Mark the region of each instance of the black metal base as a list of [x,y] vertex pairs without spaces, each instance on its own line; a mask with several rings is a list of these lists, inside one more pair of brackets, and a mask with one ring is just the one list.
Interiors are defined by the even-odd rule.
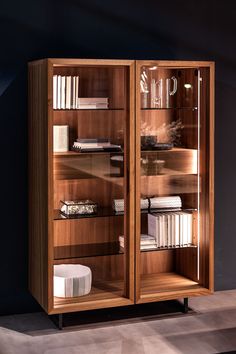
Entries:
[[[157,311],[159,316],[163,315],[163,317],[171,312],[168,311],[169,304],[167,304],[163,312],[163,303],[156,303],[157,308],[153,313],[154,307],[153,303],[151,304],[134,305],[127,307],[115,308],[110,309],[108,316],[107,309],[103,309],[91,311],[84,312],[80,313],[79,320],[75,318],[76,313],[70,314],[70,317],[65,317],[67,326],[69,321],[73,325],[82,324],[80,323],[86,324],[90,323],[101,322],[111,320],[112,316],[109,314],[113,313],[113,317],[117,319],[120,315],[122,319],[123,318],[138,317],[140,316],[157,314]],[[49,315],[49,317],[56,327],[61,331],[65,326],[65,321],[63,321],[63,314],[56,314],[54,315]],[[186,314],[190,311],[192,312],[188,305],[188,298],[184,298],[183,304],[179,302],[180,305],[178,309],[172,307],[172,311],[175,313],[182,310],[183,313]]]
[[57,315],[50,315],[49,317],[51,320],[56,326],[59,330],[62,330],[63,328],[63,314],[59,314]]

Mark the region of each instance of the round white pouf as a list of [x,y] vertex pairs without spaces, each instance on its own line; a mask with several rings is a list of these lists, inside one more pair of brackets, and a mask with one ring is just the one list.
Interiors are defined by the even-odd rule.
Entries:
[[92,276],[91,269],[86,266],[75,264],[61,264],[59,265],[54,265],[54,296],[66,298],[67,297],[73,297],[82,296],[88,294],[91,290]]

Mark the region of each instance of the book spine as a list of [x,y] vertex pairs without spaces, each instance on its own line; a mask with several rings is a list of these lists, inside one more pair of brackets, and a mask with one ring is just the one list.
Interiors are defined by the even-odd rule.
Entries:
[[58,78],[57,80],[57,75],[53,75],[53,109],[57,109],[57,82]]
[[75,81],[75,107],[77,110],[78,106],[78,102],[79,86],[79,76],[76,76]]
[[67,76],[66,79],[66,109],[71,109],[71,76]]
[[177,213],[173,214],[175,215],[175,244],[176,246],[180,246],[180,221],[179,214]]
[[76,78],[74,75],[72,78],[73,83],[72,84],[72,109],[76,109],[76,101],[75,103],[76,99],[75,101],[76,95]]
[[61,109],[65,109],[65,76],[62,76],[61,79]]
[[61,75],[58,75],[57,80],[57,109],[61,109]]

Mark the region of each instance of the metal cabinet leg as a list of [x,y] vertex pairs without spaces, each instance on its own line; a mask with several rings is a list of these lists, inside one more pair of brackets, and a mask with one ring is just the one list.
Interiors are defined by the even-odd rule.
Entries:
[[184,308],[183,312],[186,313],[188,313],[189,308],[188,305],[188,298],[184,298]]
[[63,314],[59,314],[58,317],[58,326],[59,330],[62,330],[63,328]]
[[57,326],[59,330],[62,330],[63,328],[63,314],[59,314],[57,315],[50,315],[49,317],[53,323]]

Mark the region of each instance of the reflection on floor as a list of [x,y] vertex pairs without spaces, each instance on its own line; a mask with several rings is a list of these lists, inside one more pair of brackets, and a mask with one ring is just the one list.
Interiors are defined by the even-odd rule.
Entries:
[[38,313],[0,317],[0,354],[43,354],[88,354],[92,353],[101,354],[153,354],[158,353],[162,354],[177,353],[195,354],[214,353],[236,353],[236,290],[219,292],[212,296],[190,299],[189,303],[192,310],[186,315],[180,313],[182,308],[177,302],[168,302],[160,304],[155,304],[127,309],[120,309],[86,313],[65,317],[65,323],[67,327],[60,332],[44,313]]

